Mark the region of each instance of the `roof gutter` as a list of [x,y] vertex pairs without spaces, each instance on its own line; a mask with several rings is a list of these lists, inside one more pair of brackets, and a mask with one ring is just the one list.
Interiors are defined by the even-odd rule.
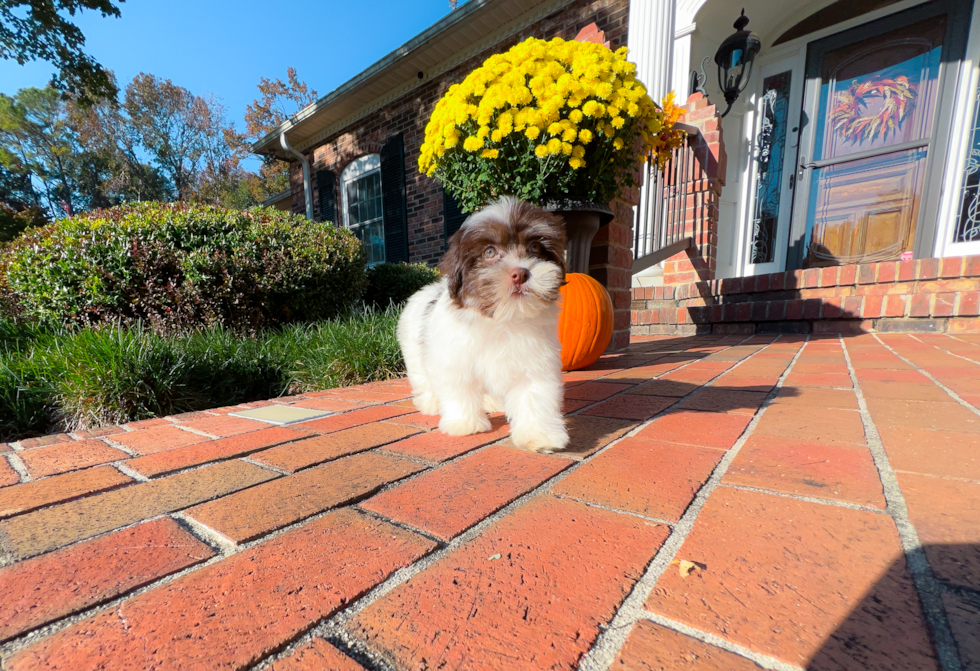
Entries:
[[304,192],[306,212],[306,217],[312,221],[314,218],[313,207],[312,188],[310,176],[310,167],[308,158],[303,154],[295,150],[288,142],[285,131],[282,131],[279,137],[282,148],[300,160],[302,167]]
[[391,65],[408,56],[416,49],[420,47],[451,27],[466,20],[480,9],[492,3],[495,0],[469,0],[421,33],[367,68],[322,98],[299,111],[252,145],[252,151],[259,154],[268,153],[276,135],[293,128],[313,116],[321,109],[329,105],[346,93],[356,88]]

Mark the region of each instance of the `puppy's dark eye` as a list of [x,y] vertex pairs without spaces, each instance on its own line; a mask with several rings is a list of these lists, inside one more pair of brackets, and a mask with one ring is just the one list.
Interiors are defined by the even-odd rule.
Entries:
[[484,257],[487,258],[492,258],[496,256],[497,250],[493,247],[491,246],[486,248],[484,252]]
[[536,242],[531,242],[528,246],[528,251],[532,254],[536,255],[541,253],[542,247],[540,243]]

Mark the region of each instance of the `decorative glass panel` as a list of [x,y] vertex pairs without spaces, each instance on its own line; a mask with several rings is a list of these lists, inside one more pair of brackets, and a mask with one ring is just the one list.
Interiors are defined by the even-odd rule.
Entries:
[[352,233],[361,240],[367,256],[369,266],[385,262],[385,251],[381,182],[380,171],[375,171],[347,183],[348,226]]
[[940,59],[945,28],[945,17],[936,17],[865,41],[861,41],[826,53],[821,64],[821,93],[817,127],[817,138],[814,160],[831,159],[928,138],[931,134],[937,96]]
[[788,107],[791,79],[791,71],[764,78],[761,123],[758,140],[759,152],[757,159],[757,184],[752,233],[751,264],[773,262],[780,201],[787,129]]
[[972,242],[980,241],[980,86],[978,88],[975,104],[976,109],[971,136],[970,152],[967,160],[961,198],[961,206],[959,219],[953,239],[954,243]]

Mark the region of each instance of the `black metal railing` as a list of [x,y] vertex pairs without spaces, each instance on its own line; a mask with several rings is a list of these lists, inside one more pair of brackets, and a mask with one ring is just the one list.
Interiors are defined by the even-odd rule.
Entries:
[[691,246],[693,239],[687,230],[689,205],[688,196],[692,193],[691,184],[700,168],[695,158],[693,148],[700,140],[700,130],[695,126],[679,123],[675,125],[687,133],[683,145],[673,150],[671,158],[663,171],[652,169],[641,192],[641,200],[635,211],[632,273],[637,273],[650,267]]

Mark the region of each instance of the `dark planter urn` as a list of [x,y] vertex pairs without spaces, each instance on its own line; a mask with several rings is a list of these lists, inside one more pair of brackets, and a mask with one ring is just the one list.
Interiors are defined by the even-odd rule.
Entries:
[[568,272],[588,274],[590,250],[593,239],[600,226],[608,224],[615,216],[607,204],[572,199],[547,203],[543,209],[561,216],[565,223],[568,243],[566,257]]

